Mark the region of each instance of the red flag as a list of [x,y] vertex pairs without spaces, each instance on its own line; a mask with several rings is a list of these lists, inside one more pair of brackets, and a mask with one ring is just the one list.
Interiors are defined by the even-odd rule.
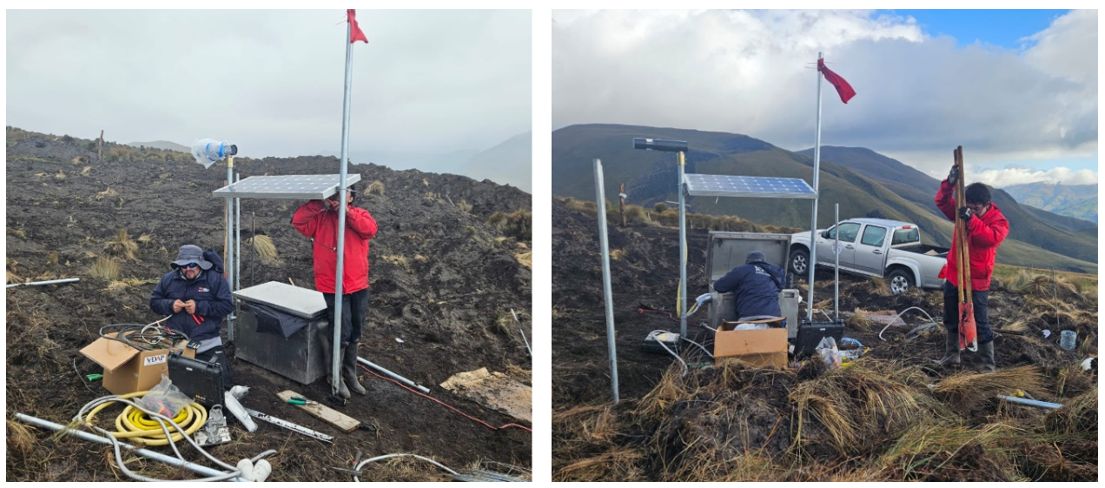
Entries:
[[818,58],[818,69],[825,77],[836,89],[843,103],[847,104],[849,100],[855,96],[856,92],[846,80],[842,77],[828,68],[822,59]]
[[368,43],[367,37],[360,28],[355,17],[356,14],[355,9],[347,9],[347,19],[350,25],[350,37],[349,42],[353,43],[359,40]]

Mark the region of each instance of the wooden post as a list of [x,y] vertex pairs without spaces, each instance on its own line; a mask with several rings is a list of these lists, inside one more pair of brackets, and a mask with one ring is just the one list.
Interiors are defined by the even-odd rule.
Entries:
[[625,192],[624,183],[621,183],[619,190],[619,210],[621,218],[621,227],[626,227],[627,225],[625,213],[625,200],[627,196]]
[[102,162],[102,150],[104,139],[104,131],[105,130],[101,129],[100,136],[97,143],[98,155],[97,162]]

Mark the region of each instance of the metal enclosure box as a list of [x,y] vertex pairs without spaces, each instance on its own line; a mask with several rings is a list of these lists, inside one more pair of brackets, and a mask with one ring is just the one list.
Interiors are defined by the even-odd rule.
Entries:
[[[744,264],[748,253],[757,250],[764,253],[766,262],[779,266],[785,270],[789,257],[790,235],[773,233],[733,232],[712,231],[709,234],[706,267],[712,299],[708,307],[709,325],[715,328],[725,320],[736,320],[734,298],[732,293],[719,293],[713,290],[713,283],[735,267]],[[788,337],[794,337],[790,330],[796,322],[789,314],[784,301],[789,296],[787,292],[792,290],[784,290],[780,296],[780,304],[788,321]],[[797,303],[793,315],[797,318]],[[798,295],[795,290],[794,297]]]
[[[319,329],[328,329],[325,300],[320,292],[273,281],[233,292],[241,308],[235,335],[235,357],[246,361],[305,385],[310,384],[326,375],[326,354],[318,337]],[[286,338],[281,334],[258,330],[256,313],[249,307],[251,303],[265,305],[307,320],[309,324]]]

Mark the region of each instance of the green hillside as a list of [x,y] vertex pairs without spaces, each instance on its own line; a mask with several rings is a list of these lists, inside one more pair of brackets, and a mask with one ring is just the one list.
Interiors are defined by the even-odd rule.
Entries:
[[[677,199],[676,154],[632,149],[633,137],[651,137],[686,140],[689,146],[686,171],[692,173],[790,177],[812,181],[812,158],[744,135],[681,129],[605,124],[586,124],[566,127],[553,132],[553,194],[589,200],[595,199],[592,162],[596,157],[603,161],[607,199],[615,199],[620,184],[624,182],[630,203],[646,206]],[[922,230],[928,243],[949,247],[952,225],[932,203],[938,181],[904,164],[864,148],[831,148],[822,152],[818,228],[832,225],[834,204],[839,204],[841,219],[864,216],[897,219],[916,223]],[[1009,264],[1080,271],[1096,270],[1096,226],[1092,230],[1020,205],[1002,191],[995,191],[994,200],[1011,222],[1011,235],[998,259]],[[753,222],[803,228],[809,227],[811,204],[809,200],[699,197],[687,199],[692,212],[733,215]]]

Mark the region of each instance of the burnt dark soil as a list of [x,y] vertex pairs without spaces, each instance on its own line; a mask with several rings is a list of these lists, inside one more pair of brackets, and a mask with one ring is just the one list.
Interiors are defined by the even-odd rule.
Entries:
[[[158,319],[148,308],[149,294],[182,243],[222,250],[225,204],[210,193],[225,184],[225,162],[206,170],[184,153],[106,144],[101,162],[92,141],[7,128],[7,277],[9,283],[72,277],[81,278],[78,284],[7,289],[7,479],[14,481],[97,481],[127,479],[112,467],[107,448],[35,429],[13,441],[13,413],[22,412],[63,424],[86,402],[107,393],[98,384],[87,385],[79,375],[101,370],[77,351],[96,337],[101,326],[118,323],[148,323]],[[368,163],[351,167],[372,190],[359,195],[355,204],[371,211],[380,231],[371,244],[369,310],[359,354],[430,388],[437,398],[495,426],[516,421],[436,387],[453,374],[482,367],[506,372],[528,385],[531,363],[510,312],[515,309],[530,335],[529,195],[514,188],[460,176],[400,171]],[[491,430],[369,374],[361,374],[369,395],[355,397],[342,411],[375,428],[342,435],[320,420],[280,402],[274,393],[291,387],[319,401],[330,393],[324,381],[305,387],[242,361],[234,362],[235,381],[253,387],[244,405],[337,437],[330,446],[266,424],[251,434],[231,420],[233,443],[213,448],[211,453],[232,463],[267,449],[277,449],[271,481],[341,481],[351,477],[330,467],[352,467],[357,449],[369,456],[403,451],[428,456],[456,469],[492,462],[530,467],[531,433],[520,429]],[[274,280],[312,289],[311,244],[288,224],[298,200],[242,200],[242,287]],[[241,175],[338,173],[336,157],[236,159]],[[440,480],[436,468],[414,462],[398,462],[366,471],[362,480]],[[267,265],[247,240],[256,235],[270,236],[279,254]],[[193,476],[134,460],[144,471],[175,479]],[[99,258],[110,258],[120,268],[96,278]]]
[[[691,345],[681,353],[691,368],[686,376],[668,354],[647,352],[641,346],[645,335],[656,329],[679,331],[674,312],[679,271],[677,229],[638,220],[623,228],[608,220],[621,403],[612,407],[596,220],[593,206],[575,200],[553,201],[553,478],[560,481],[674,481],[1097,480],[1097,373],[1077,367],[1084,358],[1097,355],[1097,292],[1094,277],[1051,276],[1030,270],[1014,270],[994,280],[989,307],[992,326],[1000,330],[995,340],[998,373],[976,374],[977,355],[964,354],[964,367],[951,370],[934,369],[930,362],[943,354],[942,325],[909,339],[906,332],[928,320],[914,311],[903,315],[907,327],[891,327],[878,339],[883,326],[869,312],[920,307],[938,322],[942,321],[942,292],[917,289],[894,297],[882,280],[840,275],[840,308],[847,336],[859,339],[868,349],[863,358],[848,367],[829,371],[819,360],[793,361],[785,371],[752,368],[732,361],[718,365]],[[689,229],[688,297],[707,292],[704,274],[708,229]],[[995,401],[994,397],[1019,388],[1038,399],[1067,405],[1056,413]],[[818,270],[815,308],[832,313],[833,272]],[[689,320],[689,334],[712,351],[711,334],[697,325],[705,311]],[[1059,329],[1076,329],[1080,345],[1072,352],[1058,347]],[[797,280],[806,300],[806,280]]]

